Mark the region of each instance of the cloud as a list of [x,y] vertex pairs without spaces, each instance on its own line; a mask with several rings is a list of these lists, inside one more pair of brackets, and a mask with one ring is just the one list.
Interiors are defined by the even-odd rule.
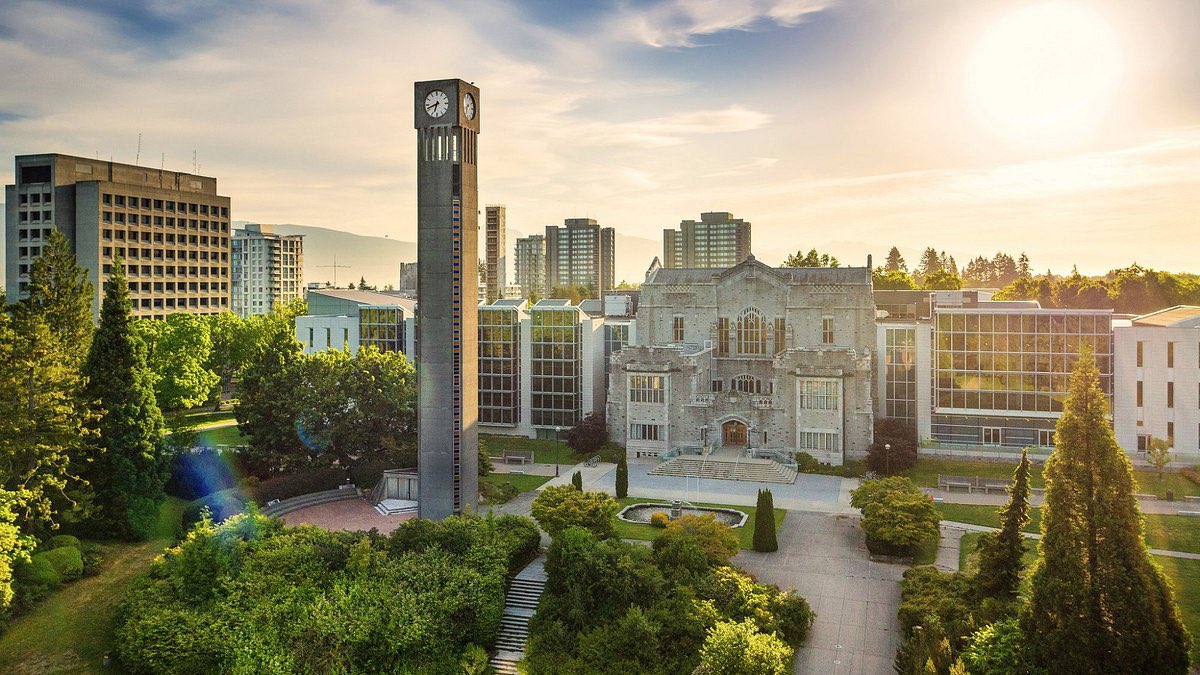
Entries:
[[748,31],[770,24],[787,27],[798,25],[812,14],[827,10],[834,4],[834,0],[665,0],[644,8],[627,7],[613,19],[612,30],[621,39],[640,43],[653,47],[696,47],[695,38],[730,30]]
[[731,166],[715,172],[705,174],[703,178],[731,177],[749,175],[773,166],[779,162],[777,158],[758,157],[750,161]]

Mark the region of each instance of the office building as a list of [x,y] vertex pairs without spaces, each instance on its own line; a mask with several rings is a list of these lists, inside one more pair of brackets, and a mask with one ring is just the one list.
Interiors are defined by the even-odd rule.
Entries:
[[362,346],[373,346],[381,351],[401,352],[413,360],[416,354],[415,301],[397,296],[352,289],[309,289],[307,300],[309,314],[295,318],[296,338],[308,354],[331,349],[344,349],[353,354]]
[[418,337],[421,347],[418,381],[418,436],[419,516],[438,519],[474,511],[478,495],[478,350],[478,219],[477,138],[480,128],[479,88],[459,79],[415,82],[414,123],[417,133],[418,323]]
[[663,229],[663,266],[669,268],[726,268],[734,266],[750,256],[751,246],[751,224],[726,212],[707,212],[701,214],[701,220],[683,220],[678,229]]
[[547,294],[552,294],[554,288],[577,286],[588,287],[597,297],[614,287],[615,263],[615,230],[610,227],[603,228],[592,218],[571,218],[565,220],[563,226],[547,226],[545,232],[545,279]]
[[418,291],[417,285],[418,271],[418,264],[415,262],[403,262],[399,264],[399,278],[398,291],[404,295],[411,298],[416,298]]
[[506,207],[502,205],[488,205],[485,210],[486,245],[486,297],[489,302],[504,296],[504,292],[507,285],[506,269],[507,265],[506,250]]
[[1179,464],[1192,465],[1200,462],[1200,307],[1178,306],[1130,319],[1115,321],[1113,330],[1115,353],[1114,430],[1119,443],[1129,454],[1143,457],[1151,437],[1166,440],[1170,443],[1174,460]]
[[209,314],[230,310],[230,198],[218,195],[215,178],[59,154],[18,155],[15,159],[16,184],[6,186],[6,286],[9,303],[25,297],[32,262],[42,251],[51,232],[57,230],[66,235],[74,255],[95,288],[93,315],[98,316],[104,286],[116,258],[122,259],[129,286],[133,315],[140,318],[162,318],[173,312]]
[[534,295],[540,297],[546,294],[546,241],[544,235],[531,235],[527,237],[518,238],[515,243],[515,277],[516,283],[520,288],[521,297],[528,298]]
[[628,457],[660,457],[667,453],[727,452],[788,460],[798,451],[806,452],[823,462],[838,465],[850,458],[865,456],[873,435],[873,352],[876,341],[870,267],[824,268],[772,268],[751,257],[728,270],[653,268],[638,297],[635,340],[612,356],[607,415],[612,440],[625,445]]
[[268,314],[275,305],[282,305],[303,297],[303,235],[277,235],[272,225],[247,224],[244,229],[234,231],[232,242],[231,271],[231,303],[233,312],[243,318],[253,315]]

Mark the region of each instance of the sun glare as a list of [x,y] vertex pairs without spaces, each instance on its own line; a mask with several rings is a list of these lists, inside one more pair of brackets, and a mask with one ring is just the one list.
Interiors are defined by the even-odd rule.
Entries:
[[1003,16],[980,37],[966,63],[966,92],[969,104],[981,123],[991,132],[1011,141],[1048,146],[1065,145],[1087,140],[1103,122],[1107,108],[1120,82],[1123,64],[1121,46],[1112,25],[1094,9],[1071,2],[1042,2],[1023,7]]

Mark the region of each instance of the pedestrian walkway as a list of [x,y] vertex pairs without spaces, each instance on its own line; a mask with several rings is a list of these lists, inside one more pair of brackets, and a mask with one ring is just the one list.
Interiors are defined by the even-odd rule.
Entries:
[[[942,521],[943,528],[949,527],[971,532],[989,532],[998,531],[998,528],[983,526],[967,523],[963,523],[951,521]],[[1200,554],[1188,552],[1157,549],[1147,549],[1150,554],[1183,559],[1196,560],[1200,560]],[[1040,540],[1042,534],[1038,533],[1022,532],[1024,537],[1036,540]]]
[[949,525],[943,522],[940,528],[941,532],[937,554],[934,565],[941,572],[955,572],[959,570],[959,564],[961,549],[961,540],[966,531],[962,529]]
[[501,621],[501,628],[496,646],[496,652],[489,662],[491,666],[498,674],[510,674],[517,673],[517,665],[524,657],[525,646],[529,635],[528,622],[536,611],[547,580],[543,556],[538,557],[514,576],[510,582],[506,595],[504,612]]

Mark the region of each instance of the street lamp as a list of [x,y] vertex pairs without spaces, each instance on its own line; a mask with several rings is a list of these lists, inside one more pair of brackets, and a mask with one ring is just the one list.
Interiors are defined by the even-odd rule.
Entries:
[[890,475],[890,443],[885,443],[885,464],[886,468],[885,470],[888,475]]

